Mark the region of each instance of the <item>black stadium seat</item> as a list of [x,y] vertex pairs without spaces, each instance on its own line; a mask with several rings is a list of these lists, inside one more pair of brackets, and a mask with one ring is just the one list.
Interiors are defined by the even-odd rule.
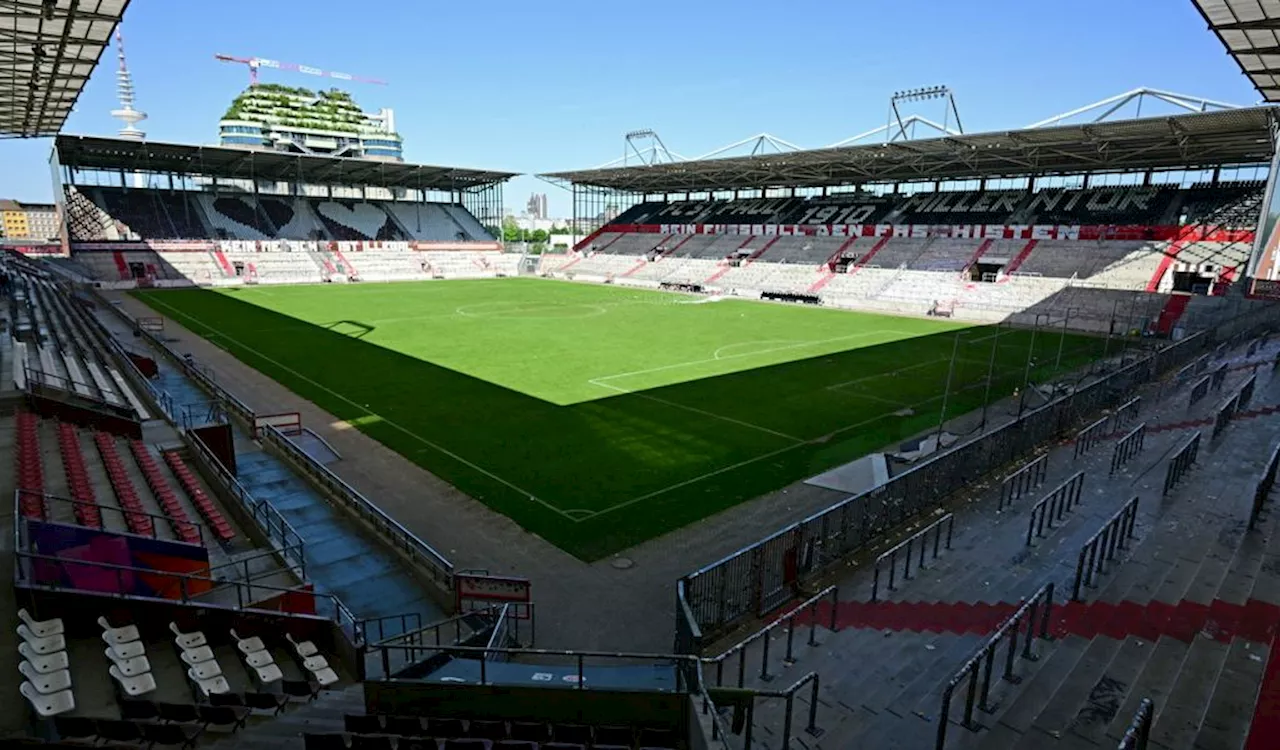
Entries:
[[303,733],[304,743],[305,750],[347,750],[347,744],[345,735],[341,733]]
[[409,716],[387,716],[384,721],[385,731],[390,734],[411,737],[419,737],[428,735],[424,728],[421,718]]
[[393,738],[388,735],[376,735],[352,734],[350,737],[352,750],[394,750]]
[[461,737],[466,735],[466,731],[462,721],[455,718],[428,718],[426,721],[426,731],[428,735],[440,737]]
[[79,717],[57,716],[53,719],[55,729],[60,739],[84,740],[98,737],[97,721],[91,718]]
[[496,742],[493,746],[493,750],[539,750],[539,744],[535,742],[523,740],[504,740]]
[[381,717],[374,715],[344,715],[344,727],[347,732],[367,734],[379,734],[385,732],[396,734],[402,733],[397,729],[384,727]]
[[243,728],[252,711],[246,707],[202,705],[197,706],[198,720],[206,726],[231,726],[233,731]]
[[479,720],[473,719],[468,722],[468,736],[478,738],[493,740],[501,740],[507,737],[507,730],[506,723],[501,721],[483,720]]
[[634,743],[634,735],[631,728],[622,726],[597,726],[594,732],[594,740],[597,745],[613,745],[629,747]]
[[543,723],[517,722],[512,722],[510,734],[511,739],[538,742],[546,742],[550,737],[548,726]]
[[552,726],[552,738],[557,742],[586,745],[592,743],[592,736],[591,727],[585,725],[571,724],[557,724]]

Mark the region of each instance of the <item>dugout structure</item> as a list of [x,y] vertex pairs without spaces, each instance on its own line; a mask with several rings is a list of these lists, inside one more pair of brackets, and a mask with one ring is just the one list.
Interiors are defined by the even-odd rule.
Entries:
[[[579,244],[584,247],[604,225],[633,206],[644,202],[833,196],[860,191],[881,194],[960,190],[1037,190],[1045,188],[1138,185],[1218,184],[1242,172],[1267,174],[1267,230],[1273,230],[1280,213],[1280,199],[1274,194],[1276,144],[1280,107],[1260,106],[1127,120],[1095,122],[755,155],[554,172],[540,176],[573,191],[573,225],[588,238]],[[1249,267],[1251,276],[1257,271],[1264,233],[1260,232]],[[1271,240],[1280,249],[1280,237]]]

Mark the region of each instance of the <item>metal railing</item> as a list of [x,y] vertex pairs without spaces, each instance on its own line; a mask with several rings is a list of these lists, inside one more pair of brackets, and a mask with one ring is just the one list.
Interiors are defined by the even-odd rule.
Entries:
[[1201,433],[1197,430],[1175,453],[1168,464],[1162,495],[1167,495],[1182,479],[1191,469],[1197,458],[1201,440]]
[[1085,542],[1078,555],[1072,593],[1072,600],[1080,601],[1083,588],[1093,586],[1097,577],[1105,572],[1105,565],[1107,561],[1115,558],[1118,552],[1126,546],[1128,540],[1134,536],[1139,500],[1138,496],[1134,496]]
[[1247,409],[1251,401],[1256,385],[1256,375],[1251,375],[1242,385],[1238,392],[1239,396],[1238,401],[1238,410],[1242,410]]
[[424,572],[433,583],[446,592],[452,593],[454,566],[450,561],[378,507],[345,481],[296,445],[275,427],[269,425],[264,427],[261,436],[263,444],[281,453],[349,511],[371,526],[387,543],[411,561],[414,570]]
[[1095,421],[1078,432],[1075,438],[1073,460],[1088,453],[1105,438],[1110,417],[1104,416]]
[[913,546],[918,542],[918,561],[917,568],[921,569],[925,567],[926,552],[929,547],[928,536],[933,531],[932,559],[937,560],[942,542],[943,530],[945,525],[945,549],[951,549],[954,527],[954,514],[947,513],[880,555],[876,559],[874,564],[873,583],[870,601],[874,602],[878,600],[881,566],[888,567],[888,576],[887,589],[894,592],[898,556],[900,552],[904,563],[902,576],[904,580],[910,580],[913,551]]
[[1274,486],[1277,473],[1280,468],[1280,444],[1276,445],[1255,487],[1255,491],[1248,524],[1250,531],[1255,527],[1267,499]]
[[1210,332],[1201,331],[1157,351],[1131,353],[1125,365],[1086,385],[1079,385],[1049,402],[991,431],[967,439],[898,475],[885,484],[839,502],[681,578],[682,598],[701,637],[715,639],[745,620],[764,616],[792,598],[803,584],[842,564],[848,555],[878,541],[885,534],[922,513],[932,511],[957,492],[968,490],[980,479],[1003,466],[1025,459],[1032,450],[1074,428],[1086,416],[1132,399],[1132,390],[1186,363],[1210,345]]
[[1193,385],[1189,395],[1187,409],[1189,410],[1200,401],[1208,394],[1213,378],[1212,374],[1201,378]]
[[203,443],[198,437],[185,430],[182,435],[186,444],[192,448],[192,456],[199,465],[204,475],[215,477],[226,494],[236,499],[243,510],[265,534],[269,542],[280,554],[286,564],[296,569],[300,578],[306,580],[305,540],[292,527],[279,511],[268,503],[256,499]]
[[1111,416],[1110,430],[1114,432],[1124,428],[1136,420],[1140,415],[1142,401],[1141,397],[1136,396],[1115,409]]
[[1085,476],[1084,471],[1078,471],[1062,483],[1033,506],[1029,518],[1025,545],[1032,545],[1033,538],[1044,538],[1046,521],[1051,531],[1056,522],[1063,519],[1067,513],[1080,503]]
[[1150,698],[1143,698],[1135,714],[1117,746],[1117,750],[1148,750],[1149,738],[1154,716],[1154,704]]
[[759,678],[763,681],[770,681],[773,676],[768,672],[770,649],[770,634],[779,627],[786,626],[786,650],[783,663],[790,665],[794,663],[793,648],[797,617],[805,615],[809,625],[807,644],[811,647],[817,646],[816,631],[819,620],[817,608],[821,602],[829,600],[830,609],[828,627],[834,633],[837,629],[838,587],[830,586],[776,619],[761,629],[715,657],[701,659],[705,665],[715,665],[715,687],[724,687],[725,663],[732,658],[737,657],[737,675],[735,688],[745,688],[749,647],[758,641],[762,643]]
[[[744,749],[754,748],[754,725],[755,701],[761,698],[780,698],[786,701],[780,750],[789,750],[793,729],[794,698],[797,693],[808,684],[811,689],[808,711],[808,723],[804,730],[812,736],[817,737],[823,733],[816,725],[820,678],[817,672],[810,671],[783,691],[771,691],[753,690],[746,705],[746,714],[744,718],[744,731],[742,745]],[[711,695],[715,695],[718,689],[713,687],[707,690]]]
[[1215,413],[1213,429],[1211,435],[1211,439],[1218,439],[1227,427],[1238,410],[1239,398],[1240,394],[1237,392],[1225,400]]
[[[77,511],[81,508],[94,508],[102,520],[102,527],[85,527],[107,530],[107,518],[118,518],[118,528],[129,529],[117,533],[159,539],[157,532],[158,525],[162,523],[171,528],[178,524],[183,523],[195,527],[199,536],[198,546],[206,546],[206,530],[203,524],[191,520],[177,521],[168,516],[151,514],[145,511],[133,511],[114,506],[85,502],[50,494],[21,489],[16,489],[15,494],[15,518],[19,517],[22,504],[24,499],[38,498],[43,504],[46,511],[45,519],[51,523],[62,523],[54,518],[54,510],[60,506],[69,507],[70,516],[79,519]],[[143,517],[151,521],[151,533],[140,533],[131,529],[126,520],[126,516]],[[69,525],[84,526],[78,520],[68,521]],[[176,538],[168,541],[179,543],[186,543]]]
[[985,711],[989,709],[990,691],[995,655],[1001,642],[1007,638],[1009,642],[1002,679],[1014,684],[1021,680],[1013,673],[1020,631],[1026,623],[1026,632],[1021,657],[1033,661],[1039,658],[1032,650],[1035,639],[1050,640],[1049,627],[1053,603],[1054,584],[1050,582],[1044,585],[1022,604],[954,674],[944,689],[941,702],[935,746],[935,750],[941,750],[945,746],[952,697],[955,689],[967,679],[966,699],[961,725],[972,730],[976,729],[973,717],[975,705]]
[[1004,479],[1001,484],[997,512],[1002,511],[1005,507],[1043,484],[1047,476],[1048,459],[1050,454],[1046,452],[1040,456],[1028,462]]
[[1110,466],[1110,473],[1114,474],[1122,467],[1141,452],[1145,446],[1146,424],[1143,423],[1134,428],[1120,439],[1114,448]]

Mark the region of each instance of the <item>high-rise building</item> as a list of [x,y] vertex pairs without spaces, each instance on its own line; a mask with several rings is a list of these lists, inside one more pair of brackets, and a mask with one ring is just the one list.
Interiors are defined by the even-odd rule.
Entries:
[[37,240],[44,241],[58,238],[60,233],[56,205],[50,204],[25,203],[6,199],[0,199],[0,237],[11,240]]
[[385,108],[376,112],[363,112],[348,93],[335,89],[317,91],[260,82],[249,87],[235,99],[219,124],[220,145],[278,150],[286,152],[402,161],[402,138],[395,132],[394,111]]
[[529,196],[526,206],[526,212],[531,218],[538,219],[548,219],[547,197],[545,193],[542,194],[534,193]]

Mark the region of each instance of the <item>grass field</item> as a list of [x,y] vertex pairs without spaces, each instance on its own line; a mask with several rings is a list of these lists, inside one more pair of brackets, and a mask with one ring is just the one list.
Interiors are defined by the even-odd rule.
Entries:
[[1101,356],[1102,339],[960,325],[954,323],[734,300],[713,301],[684,295],[534,279],[494,280],[136,292],[152,307],[544,538],[585,560],[596,559],[912,436],[938,423],[953,350],[958,354],[947,411],[952,417],[981,406],[994,356],[991,400],[1007,397],[1022,384],[1030,353],[1033,382]]

